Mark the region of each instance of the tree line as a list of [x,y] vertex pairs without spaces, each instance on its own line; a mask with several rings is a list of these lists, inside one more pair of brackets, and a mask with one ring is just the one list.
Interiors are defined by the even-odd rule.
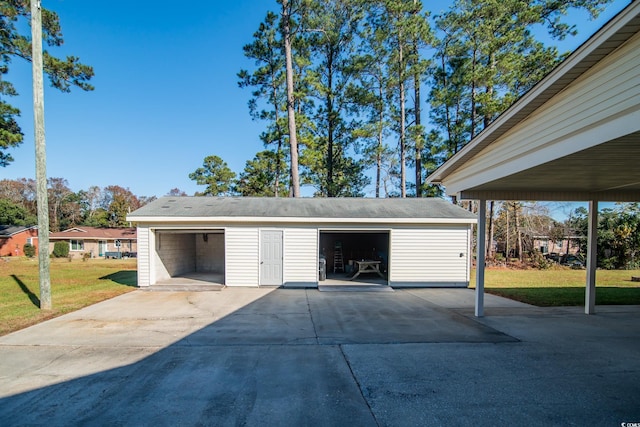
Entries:
[[[585,9],[595,18],[611,0],[455,0],[447,11],[434,15],[418,0],[277,0],[242,51],[255,66],[238,72],[238,86],[252,94],[248,106],[250,117],[265,124],[259,136],[265,147],[236,175],[219,156],[209,155],[189,177],[206,188],[195,195],[300,196],[300,185],[312,186],[317,197],[360,197],[372,182],[376,197],[442,196],[441,187],[424,185],[422,179],[459,150],[553,68],[567,55],[535,38],[544,33],[556,41],[575,34],[577,29],[562,21],[571,9]],[[64,178],[48,178],[49,221],[52,232],[78,225],[105,227],[127,226],[126,214],[156,198],[135,196],[129,189],[114,185],[72,192]],[[490,201],[488,241],[501,244],[487,246],[488,259],[495,259],[498,247],[503,248],[504,258],[535,253],[535,236],[583,239],[586,214],[578,209],[564,224],[556,223],[534,203]],[[5,167],[13,160],[7,151],[21,144],[24,137],[16,119],[21,113],[7,101],[18,93],[5,77],[13,59],[31,60],[31,44],[24,25],[30,14],[27,0],[0,1],[0,166]],[[638,207],[637,203],[602,212],[599,248],[603,267],[637,265]],[[29,225],[36,223],[35,181],[24,178],[0,181],[0,224]],[[57,58],[46,52],[44,67],[52,86],[66,92],[73,87],[91,91],[92,68],[75,57]],[[43,9],[44,42],[52,48],[64,42],[56,13]],[[166,195],[187,195],[176,187]]]
[[456,0],[447,11],[434,15],[418,0],[277,0],[253,35],[253,41],[243,47],[245,56],[254,62],[253,68],[238,71],[238,85],[252,92],[248,110],[251,117],[264,123],[264,131],[259,135],[266,149],[256,154],[237,178],[220,157],[211,154],[190,177],[208,188],[201,194],[221,194],[299,196],[301,185],[312,186],[318,197],[360,197],[368,185],[373,184],[376,197],[441,196],[442,188],[423,185],[423,178],[458,151],[561,61],[567,55],[537,39],[543,32],[552,39],[561,40],[576,33],[576,28],[562,21],[570,9],[585,9],[595,18],[610,0],[567,0],[560,2],[548,0]]
[[[577,245],[577,253],[584,258],[587,246],[588,211],[582,207],[572,210],[565,221],[556,221],[550,215],[547,207],[536,202],[495,201],[495,213],[491,218],[494,230],[488,235],[487,262],[512,262],[516,259],[519,263],[547,267],[551,264],[542,258],[543,250],[540,245],[547,241],[557,242],[561,253],[567,254]],[[129,189],[114,184],[104,187],[92,186],[74,193],[68,186],[68,182],[62,178],[49,178],[48,184],[49,220],[51,231],[56,232],[76,226],[109,227],[126,227],[131,225],[126,219],[127,214],[156,199],[156,197],[135,196]],[[618,203],[612,208],[601,209],[599,214],[598,239],[598,268],[617,268],[640,269],[640,203]],[[14,180],[0,180],[0,225],[36,225],[36,182],[32,179],[22,178]],[[186,196],[186,192],[174,187],[165,196]]]
[[[617,203],[614,208],[601,209],[598,217],[597,244],[598,267],[606,269],[640,269],[640,203]],[[580,252],[585,254],[587,245],[588,211],[584,208],[577,208],[567,220],[567,226],[576,231],[575,235],[579,236]]]
[[[550,215],[546,206],[536,202],[495,201],[495,214],[490,217],[493,227],[488,229],[486,257],[488,263],[529,265],[540,268],[548,268],[568,255],[576,255],[584,267],[586,261],[588,222],[588,210],[583,207],[572,209],[564,221],[556,221]],[[597,233],[597,267],[605,269],[640,269],[640,203],[616,203],[612,208],[599,209]],[[557,253],[551,253],[552,244]]]
[[[208,187],[201,195],[231,194],[265,196],[300,196],[300,185],[313,186],[315,197],[363,197],[366,186],[373,184],[376,197],[441,196],[442,188],[423,185],[423,178],[452,156],[567,55],[537,39],[544,34],[558,41],[576,33],[578,29],[562,21],[570,10],[583,9],[596,17],[611,0],[455,0],[447,11],[433,15],[420,0],[276,0],[254,33],[252,42],[243,47],[244,54],[255,66],[238,71],[238,86],[250,91],[249,115],[265,124],[260,136],[265,148],[248,161],[244,171],[236,177],[218,156],[208,156],[190,178]],[[0,2],[0,78],[7,74],[13,59],[31,60],[31,42],[26,30],[29,17],[28,1],[22,0]],[[93,69],[74,56],[59,59],[45,51],[45,68],[52,86],[67,92],[73,87],[92,91]],[[23,135],[16,119],[21,113],[7,101],[17,94],[11,82],[0,79],[0,167],[13,161],[7,150],[22,143]],[[43,8],[43,41],[52,48],[64,43],[57,14]]]
[[[140,197],[133,194],[129,189],[114,185],[104,187],[92,186],[85,190],[74,192],[69,188],[67,180],[63,178],[49,178],[47,191],[50,231],[56,232],[80,225],[98,227],[125,227],[130,225],[126,220],[126,214],[156,199],[156,197]],[[36,225],[37,218],[36,182],[32,179],[22,178],[16,180],[0,179],[0,224],[7,225]],[[185,194],[175,188],[169,193],[175,195]]]

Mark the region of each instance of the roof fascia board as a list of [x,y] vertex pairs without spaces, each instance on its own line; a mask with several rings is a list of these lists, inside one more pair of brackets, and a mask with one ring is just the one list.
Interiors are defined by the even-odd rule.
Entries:
[[166,216],[164,217],[144,217],[127,217],[127,221],[151,225],[152,224],[170,224],[174,223],[197,224],[238,224],[254,225],[267,224],[342,224],[346,225],[357,224],[450,224],[473,223],[477,222],[476,218],[313,218],[291,217],[177,217]]
[[597,145],[607,140],[612,140],[631,133],[637,132],[640,121],[640,110],[622,116],[598,126],[593,127],[584,131],[562,139],[553,145],[538,147],[530,151],[505,160],[501,159],[497,162],[474,165],[473,167],[468,164],[465,169],[459,169],[457,173],[449,177],[446,188],[448,196],[464,191],[468,191],[479,185],[506,178],[522,170],[538,166],[551,161]]
[[606,202],[634,202],[640,199],[640,191],[618,191],[596,192],[586,192],[566,191],[552,192],[538,191],[534,189],[529,191],[525,190],[514,191],[468,190],[457,193],[459,200],[529,200],[567,202],[583,202],[592,200]]
[[3,236],[5,238],[9,238],[21,233],[37,228],[36,226],[31,226],[29,227],[25,227],[11,233]]

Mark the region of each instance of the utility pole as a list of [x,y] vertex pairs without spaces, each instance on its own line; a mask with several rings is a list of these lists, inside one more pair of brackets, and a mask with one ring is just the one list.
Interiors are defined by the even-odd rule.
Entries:
[[38,227],[38,247],[39,269],[40,301],[40,309],[45,310],[51,310],[51,294],[49,260],[49,223],[47,189],[46,158],[44,123],[44,98],[43,75],[42,29],[41,0],[31,0],[32,57],[33,83],[34,122],[35,140],[36,164],[37,207]]

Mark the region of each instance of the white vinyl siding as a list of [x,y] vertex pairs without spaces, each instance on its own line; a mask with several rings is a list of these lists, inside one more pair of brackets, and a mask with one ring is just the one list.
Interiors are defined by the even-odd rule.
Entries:
[[640,34],[636,36],[599,63],[519,124],[449,177],[446,189],[454,194],[460,188],[469,188],[480,182],[488,182],[514,173],[597,145],[602,143],[640,130],[639,110],[637,100],[640,96],[640,85],[637,80],[640,67]]
[[[224,248],[216,257],[224,261],[225,285],[255,287],[260,286],[260,232],[267,230],[281,230],[283,235],[282,254],[283,260],[282,281],[285,287],[315,287],[318,283],[318,268],[320,229],[326,232],[389,233],[389,278],[391,286],[468,286],[470,224],[443,225],[431,224],[419,226],[408,225],[399,227],[381,224],[379,228],[367,227],[357,224],[347,225],[327,231],[321,226],[304,226],[288,224],[278,228],[244,225],[218,228],[225,234],[209,235],[209,242],[219,239]],[[188,261],[198,259],[197,250],[187,250],[179,244],[185,239],[193,240],[195,236],[202,240],[201,233],[187,232],[181,234],[179,228],[164,230],[154,230],[148,224],[138,227],[138,285],[142,287],[149,286],[172,276],[167,268],[174,269]]]
[[284,236],[284,282],[285,286],[316,286],[318,278],[318,228],[286,228]]
[[393,229],[391,233],[389,278],[391,286],[468,286],[468,280],[469,225],[459,226],[430,226],[418,229],[412,228]]
[[148,286],[151,284],[150,279],[150,270],[151,268],[149,260],[150,260],[149,241],[150,232],[148,227],[139,227],[137,229],[137,280],[138,286]]
[[226,277],[225,284],[228,286],[258,286],[259,282],[259,231],[257,227],[231,227],[225,229],[225,254],[226,262],[225,271]]

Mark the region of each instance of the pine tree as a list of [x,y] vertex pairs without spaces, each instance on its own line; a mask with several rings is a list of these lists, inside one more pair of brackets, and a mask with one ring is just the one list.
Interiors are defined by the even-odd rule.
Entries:
[[292,45],[293,45],[296,33],[295,20],[295,15],[301,12],[304,7],[303,0],[279,0],[281,7],[281,13],[280,28],[284,45],[286,80],[286,89],[287,99],[286,103],[289,134],[291,195],[293,197],[300,197],[300,182],[298,166],[298,135],[297,131],[295,109],[296,99],[294,89],[294,69]]
[[231,193],[236,175],[220,157],[215,155],[205,157],[202,167],[198,168],[193,172],[189,174],[189,178],[195,181],[199,185],[207,185],[205,191],[195,194],[198,196],[210,196],[229,195]]
[[[384,35],[385,57],[380,59],[386,62],[388,69],[390,97],[392,101],[396,125],[395,130],[398,136],[398,145],[400,176],[400,196],[405,198],[407,194],[406,175],[406,169],[408,148],[407,113],[407,92],[417,75],[421,74],[421,69],[425,63],[419,59],[420,45],[427,42],[429,38],[429,26],[425,16],[422,12],[422,3],[418,1],[388,0],[381,0],[375,3],[373,23],[377,27],[375,31]],[[422,140],[416,139],[419,148]],[[416,131],[414,136],[418,137],[420,131]]]
[[436,20],[436,28],[440,34],[435,61],[431,69],[432,83],[431,100],[433,121],[441,132],[445,159],[454,154],[505,110],[519,97],[545,76],[563,57],[555,47],[548,47],[534,37],[532,30],[535,26],[546,25],[550,35],[560,39],[575,33],[575,29],[563,23],[561,19],[570,8],[586,8],[594,17],[609,0],[570,0],[562,2],[539,0],[524,2],[517,0],[457,0],[451,9]]
[[364,164],[354,157],[355,151],[353,107],[348,101],[347,94],[349,84],[354,78],[353,58],[357,44],[357,27],[363,15],[363,10],[356,1],[352,0],[311,1],[306,23],[308,44],[314,60],[309,75],[309,81],[312,91],[311,95],[317,102],[312,114],[314,125],[313,135],[302,155],[305,168],[305,182],[316,186],[316,195],[330,197],[362,195],[362,190],[369,180],[363,175]]
[[242,196],[263,196],[272,197],[285,192],[287,181],[287,174],[278,166],[284,162],[276,157],[278,154],[272,151],[266,150],[256,154],[254,159],[246,162],[245,170],[239,176],[236,183],[234,192]]
[[[11,61],[17,57],[31,62],[32,52],[30,34],[28,24],[30,20],[30,4],[26,1],[0,1],[0,167],[5,167],[13,161],[12,156],[5,151],[19,145],[23,142],[23,133],[16,119],[20,116],[20,111],[7,102],[5,98],[19,95],[12,83],[2,78],[9,72]],[[92,67],[82,64],[76,56],[69,56],[65,59],[58,58],[45,51],[43,58],[44,71],[48,76],[52,86],[64,92],[69,92],[72,86],[85,90],[94,90],[88,82],[94,75]],[[64,41],[57,13],[42,8],[42,24],[43,42],[51,47],[61,46]]]
[[[283,45],[279,37],[278,24],[278,16],[272,12],[268,12],[266,18],[254,35],[254,41],[243,47],[244,52],[247,57],[255,60],[257,67],[251,74],[246,70],[241,70],[238,75],[240,87],[253,87],[252,98],[249,103],[250,112],[253,118],[268,121],[267,130],[259,136],[267,147],[275,143],[275,180],[273,184],[273,194],[276,198],[282,194],[281,177],[285,164],[285,157],[283,153],[286,133],[286,124],[280,112],[286,107],[285,83]],[[266,100],[267,107],[260,109],[260,99]]]

